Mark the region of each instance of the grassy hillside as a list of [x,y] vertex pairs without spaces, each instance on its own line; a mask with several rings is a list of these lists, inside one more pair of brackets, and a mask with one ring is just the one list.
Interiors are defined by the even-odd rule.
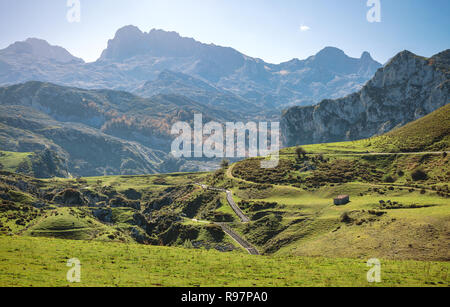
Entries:
[[420,119],[388,133],[383,136],[376,137],[372,139],[372,144],[369,144],[369,147],[387,152],[408,152],[431,151],[446,151],[450,150],[450,103],[436,111]]
[[[186,246],[224,250],[240,249],[218,229],[210,226],[210,222],[226,222],[243,237],[265,254],[342,257],[377,257],[389,259],[404,259],[449,261],[450,257],[447,246],[450,215],[448,200],[450,193],[448,186],[450,180],[449,157],[442,154],[386,154],[376,155],[352,151],[355,147],[352,141],[324,155],[312,153],[298,157],[293,147],[282,152],[279,166],[274,169],[261,169],[259,159],[250,159],[236,163],[227,170],[210,173],[186,173],[146,176],[112,176],[83,178],[78,180],[66,179],[37,180],[17,175],[2,174],[1,179],[6,195],[1,202],[10,207],[2,216],[4,234],[9,232],[25,235],[128,242],[133,241],[155,245]],[[198,182],[231,190],[235,201],[252,221],[242,225],[226,201],[224,193],[205,191],[194,184]],[[25,214],[19,213],[25,201],[30,211],[38,204],[44,204],[38,215],[30,218]],[[333,205],[333,198],[341,194],[350,194],[351,204],[339,207]],[[75,226],[62,229],[45,225],[63,222],[66,215]],[[81,213],[87,221],[79,221]],[[58,214],[56,222],[52,214]],[[29,182],[26,186],[18,183]]]
[[[291,257],[270,257],[252,256],[242,253],[223,253],[212,251],[146,246],[131,244],[109,243],[21,237],[0,237],[0,286],[152,286],[156,287],[167,286],[220,286],[224,287],[249,286],[426,286],[449,286],[448,271],[450,267],[449,263],[408,261],[382,261],[382,284],[368,284],[366,277],[368,269],[364,260]],[[69,284],[66,279],[66,274],[69,269],[66,264],[70,258],[78,258],[81,262],[81,284]]]
[[24,233],[25,235],[49,237],[54,237],[66,239],[92,239],[107,234],[111,228],[94,219],[87,217],[83,211],[69,208],[62,208],[58,210],[50,211],[33,223]]
[[0,174],[0,234],[15,234],[28,236],[124,242],[136,242],[155,245],[182,246],[189,246],[201,248],[213,248],[224,251],[241,250],[232,239],[225,235],[220,228],[211,222],[233,221],[232,211],[224,209],[224,196],[217,192],[205,191],[193,184],[209,174],[193,173],[146,176],[127,176],[93,177],[82,179],[55,179],[40,180],[18,174],[12,174],[4,172]]
[[[449,201],[450,159],[446,153],[429,153],[428,151],[448,150],[449,146],[449,105],[430,115],[385,135],[367,140],[352,142],[302,146],[303,152],[294,147],[281,150],[279,167],[272,169],[260,169],[260,159],[249,159],[235,164],[227,171],[224,182],[234,193],[235,200],[252,220],[248,225],[234,225],[238,230],[262,251],[268,253],[310,256],[349,257],[378,257],[394,259],[450,260],[448,248],[448,232],[450,228],[450,205]],[[342,194],[349,195],[351,202],[344,206],[334,206],[333,198]]]
[[19,166],[24,164],[31,165],[31,162],[30,157],[34,154],[32,153],[24,153],[14,152],[0,151],[0,170],[1,170],[9,172],[15,172],[20,171]]
[[[301,188],[286,184],[280,185],[253,183],[232,179],[235,183],[232,189],[239,205],[251,218],[251,222],[244,226],[236,225],[249,240],[267,253],[338,257],[376,257],[396,259],[450,260],[447,243],[450,220],[450,210],[447,191],[444,195],[434,186],[430,187],[425,184],[409,187],[395,184],[355,182],[338,183],[322,182],[320,187],[309,187],[304,184]],[[350,195],[351,202],[344,206],[334,206],[333,198],[342,194]],[[239,164],[234,167],[239,168]]]
[[0,171],[5,171],[15,173],[19,173],[38,178],[63,177],[67,177],[68,175],[65,164],[55,153],[50,150],[45,149],[37,152],[14,152],[0,151]]
[[[261,159],[248,159],[212,173],[183,173],[141,176],[109,176],[74,179],[39,179],[0,171],[0,274],[0,285],[64,285],[65,260],[77,256],[85,266],[85,285],[222,286],[365,286],[366,259],[375,258],[385,259],[384,285],[448,285],[450,213],[450,158],[446,153],[428,152],[448,148],[447,115],[450,108],[446,107],[418,121],[380,137],[354,142],[305,146],[306,153],[296,148],[288,148],[281,152],[279,166],[273,169],[261,169]],[[261,252],[265,257],[251,257],[221,230],[220,223],[224,223]],[[197,183],[232,190],[234,200],[251,222],[243,224],[229,205],[224,192],[203,189]],[[26,154],[5,153],[3,160],[10,171],[22,159],[28,159]],[[343,194],[350,195],[350,204],[334,206],[333,198]],[[48,278],[42,279],[37,275],[43,272]],[[25,264],[30,265],[31,270],[22,270]],[[423,137],[416,136],[423,130]]]

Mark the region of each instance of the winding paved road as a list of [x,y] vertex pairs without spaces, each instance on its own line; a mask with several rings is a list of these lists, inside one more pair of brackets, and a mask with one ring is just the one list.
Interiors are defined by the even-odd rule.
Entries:
[[[252,245],[233,230],[229,226],[224,223],[213,223],[221,227],[223,231],[242,247],[247,250],[249,254],[254,255],[261,255],[256,248],[252,246]],[[208,190],[226,193],[227,197],[227,201],[230,206],[233,210],[238,216],[241,220],[242,223],[247,223],[251,220],[246,216],[235,202],[232,196],[232,192],[228,190],[218,188],[210,187],[206,185],[202,184],[196,184],[204,189]]]
[[232,196],[232,192],[227,190],[226,192],[227,198],[227,200],[229,204],[232,208],[233,210],[238,216],[241,220],[241,222],[246,223],[250,222],[250,220],[242,211],[239,207],[234,201]]
[[233,230],[224,223],[215,223],[215,224],[220,226],[224,232],[228,235],[249,252],[249,254],[254,255],[260,255],[260,254],[257,249],[253,247],[253,246],[240,236]]
[[232,196],[232,192],[228,190],[219,188],[210,187],[206,185],[202,184],[196,184],[202,187],[203,189],[226,193],[227,197],[227,201],[230,206],[236,214],[240,218],[242,223],[246,223],[250,222],[250,219],[246,216],[235,202]]

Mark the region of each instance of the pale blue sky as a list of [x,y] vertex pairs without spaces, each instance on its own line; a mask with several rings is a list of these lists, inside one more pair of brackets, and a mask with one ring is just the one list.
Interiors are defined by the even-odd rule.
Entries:
[[[272,63],[277,63],[295,58],[302,59],[314,54],[325,46],[334,46],[342,49],[350,56],[359,57],[363,51],[369,51],[375,59],[383,63],[398,52],[407,49],[420,55],[429,56],[450,47],[450,0],[381,0],[382,23],[369,23],[365,17],[369,9],[366,5],[367,0],[81,0],[81,23],[69,23],[66,19],[67,8],[65,0],[0,0],[0,48],[4,48],[13,42],[31,37],[46,39],[52,44],[63,46],[74,55],[91,62],[97,59],[117,29],[125,25],[134,24],[147,33],[152,28],[176,31],[185,36],[192,37],[202,42],[232,47],[250,56],[260,58]],[[309,31],[300,31],[301,26],[309,27]]]

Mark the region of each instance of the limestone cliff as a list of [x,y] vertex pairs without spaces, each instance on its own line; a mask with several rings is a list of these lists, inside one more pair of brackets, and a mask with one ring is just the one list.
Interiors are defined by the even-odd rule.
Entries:
[[378,70],[374,77],[358,92],[337,100],[324,100],[317,105],[306,107],[293,107],[283,113],[281,125],[283,142],[286,146],[355,140],[365,138],[384,133],[422,117],[447,104],[450,97],[450,48],[430,58],[423,58],[408,51],[404,51],[395,56],[388,64]]

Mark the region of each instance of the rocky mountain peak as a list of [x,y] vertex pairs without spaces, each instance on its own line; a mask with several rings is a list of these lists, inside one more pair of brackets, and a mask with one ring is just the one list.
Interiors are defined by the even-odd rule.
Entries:
[[139,37],[143,35],[144,33],[137,27],[133,25],[127,25],[117,30],[115,35],[115,39],[120,39],[126,37]]
[[418,58],[418,56],[408,50],[404,50],[395,55],[394,57],[390,59],[386,66],[387,66],[393,63],[402,62],[406,60],[417,58]]
[[320,68],[339,74],[360,74],[366,77],[370,77],[377,69],[381,67],[381,64],[374,60],[368,52],[364,52],[360,58],[353,58],[345,54],[345,52],[338,48],[334,47],[326,47],[313,56],[306,60],[306,66]]
[[146,51],[145,40],[145,34],[138,28],[134,26],[130,25],[121,28],[117,31],[114,38],[108,41],[108,45],[101,55],[100,60],[123,60],[132,56]]
[[172,31],[167,31],[160,29],[151,29],[149,33],[148,34],[149,37],[153,38],[172,39],[183,39],[178,32]]
[[132,57],[141,55],[156,56],[189,56],[195,53],[204,46],[204,45],[191,38],[182,37],[176,32],[171,32],[157,29],[153,29],[147,33],[143,32],[138,28],[134,26],[125,26],[117,31],[114,38],[108,41],[108,46],[103,52],[100,60],[117,60],[121,61]]
[[347,58],[348,57],[341,49],[334,47],[325,47],[325,48],[318,52],[315,56],[316,60],[327,59]]
[[63,63],[76,62],[83,62],[83,60],[72,55],[65,49],[61,47],[57,46],[50,45],[46,40],[35,38],[28,38],[27,40],[19,42],[15,42],[5,49],[0,50],[0,55],[12,58],[19,56],[23,56],[30,57],[38,61],[44,59],[55,61]]
[[368,61],[372,60],[373,62],[373,59],[370,53],[366,51],[362,53],[361,58],[362,61]]

